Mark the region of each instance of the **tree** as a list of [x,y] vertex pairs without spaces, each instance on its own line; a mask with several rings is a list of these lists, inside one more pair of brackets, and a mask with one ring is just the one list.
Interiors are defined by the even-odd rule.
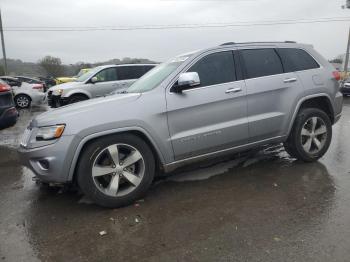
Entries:
[[61,59],[56,57],[51,56],[47,55],[49,56],[46,56],[40,60],[39,59],[39,64],[46,72],[48,76],[59,77],[57,76],[62,76],[64,73],[64,68],[62,64]]
[[5,72],[4,67],[0,65],[0,76],[5,74]]

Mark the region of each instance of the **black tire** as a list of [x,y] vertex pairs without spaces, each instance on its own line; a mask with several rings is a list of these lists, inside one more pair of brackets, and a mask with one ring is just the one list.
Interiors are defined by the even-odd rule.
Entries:
[[[332,125],[329,116],[323,111],[319,109],[315,108],[307,108],[305,109],[301,109],[298,114],[293,125],[293,127],[286,142],[284,144],[285,149],[289,155],[305,162],[312,162],[316,161],[324,155],[327,151],[330,145],[332,136]],[[322,148],[317,152],[307,152],[304,148],[302,142],[302,129],[312,117],[320,118],[323,122],[327,131]]]
[[[20,95],[16,95],[14,99],[16,107],[22,109],[29,108],[31,104],[31,99],[28,95],[22,94],[18,94]],[[24,101],[27,101],[27,103],[24,103]]]
[[90,99],[87,96],[79,94],[75,94],[75,95],[70,96],[68,100],[68,104],[76,103],[77,102],[84,101]]
[[[155,173],[155,160],[152,151],[147,144],[140,138],[134,135],[128,134],[118,134],[112,136],[104,137],[94,141],[85,148],[80,158],[77,170],[77,181],[80,188],[85,195],[86,195],[98,205],[110,208],[115,208],[125,206],[131,204],[138,199],[140,199],[146,192],[152,183]],[[117,143],[130,145],[138,150],[142,156],[145,164],[144,174],[139,185],[128,194],[121,196],[112,196],[102,193],[100,189],[96,185],[92,176],[92,169],[94,161],[103,150],[107,147],[114,144],[119,144]]]

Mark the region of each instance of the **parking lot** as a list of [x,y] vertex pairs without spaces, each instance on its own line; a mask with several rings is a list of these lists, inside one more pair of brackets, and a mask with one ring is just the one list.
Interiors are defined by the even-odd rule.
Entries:
[[39,187],[32,179],[33,173],[19,164],[16,148],[22,133],[31,118],[48,109],[44,107],[36,107],[29,110],[21,110],[19,122],[14,127],[1,131],[0,160],[1,169],[0,186],[0,261],[99,261],[102,256],[107,261],[293,261],[348,261],[350,254],[350,144],[350,98],[344,100],[343,117],[333,128],[333,140],[328,152],[319,162],[308,164],[296,161],[290,158],[280,145],[266,146],[258,150],[188,167],[156,181],[145,198],[131,206],[118,209],[104,209],[93,204],[77,192],[56,188]]

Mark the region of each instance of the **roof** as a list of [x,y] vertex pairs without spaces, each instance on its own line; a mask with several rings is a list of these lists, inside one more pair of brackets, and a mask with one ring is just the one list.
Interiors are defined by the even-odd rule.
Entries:
[[18,81],[19,80],[15,77],[9,76],[0,76],[0,79],[3,78],[14,80]]

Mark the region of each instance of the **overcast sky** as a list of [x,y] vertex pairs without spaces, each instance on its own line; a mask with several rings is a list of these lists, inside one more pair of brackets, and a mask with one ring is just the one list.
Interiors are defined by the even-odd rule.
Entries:
[[[193,50],[209,47],[225,42],[294,40],[298,42],[310,43],[328,59],[345,52],[349,22],[340,22],[305,24],[211,28],[180,29],[116,31],[60,32],[23,32],[5,31],[6,48],[8,57],[21,59],[25,61],[36,61],[46,55],[53,55],[61,58],[64,63],[74,63],[78,61],[95,62],[108,60],[113,58],[134,57],[147,58],[159,61],[163,61],[175,55]],[[350,9],[340,9],[346,0],[201,0],[51,0],[0,0],[4,28],[21,26],[56,27],[87,27],[165,25],[223,23],[253,22],[257,21],[314,19],[336,17],[350,17]]]

